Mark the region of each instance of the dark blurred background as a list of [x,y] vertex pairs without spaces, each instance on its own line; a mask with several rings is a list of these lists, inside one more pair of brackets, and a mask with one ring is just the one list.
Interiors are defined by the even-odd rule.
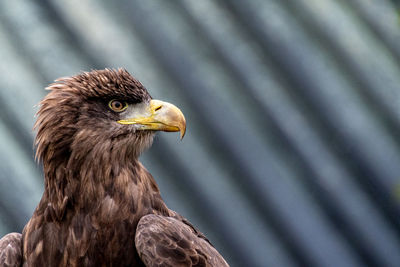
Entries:
[[181,143],[177,134],[160,133],[151,149],[142,156],[142,160],[158,182],[168,206],[184,215],[203,231],[233,266],[400,266],[400,22],[397,1],[335,0],[197,0],[165,1],[161,0],[111,1],[103,0],[25,1],[0,1],[0,236],[11,231],[21,231],[41,197],[43,184],[42,172],[33,159],[34,120],[35,106],[46,93],[44,88],[56,78],[94,69],[124,67],[147,87],[153,97],[174,103],[182,109],[188,122],[187,134]]

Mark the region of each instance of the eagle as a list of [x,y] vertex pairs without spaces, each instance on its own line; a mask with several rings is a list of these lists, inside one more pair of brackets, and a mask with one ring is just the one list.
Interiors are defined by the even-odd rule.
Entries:
[[35,140],[36,159],[43,164],[44,178],[44,194],[22,233],[9,233],[0,240],[0,266],[229,266],[225,260],[204,235],[182,216],[167,207],[161,196],[158,186],[153,177],[139,161],[140,154],[151,146],[156,131],[179,132],[182,139],[186,130],[186,121],[180,109],[169,103],[153,99],[144,86],[124,69],[104,69],[81,73],[75,76],[59,78],[46,89],[51,90],[40,103],[34,128],[37,132]]

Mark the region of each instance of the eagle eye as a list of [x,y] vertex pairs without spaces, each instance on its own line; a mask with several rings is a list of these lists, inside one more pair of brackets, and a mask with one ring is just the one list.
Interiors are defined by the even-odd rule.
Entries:
[[111,100],[108,105],[110,109],[116,112],[121,112],[125,110],[128,106],[129,105],[125,102],[117,100]]

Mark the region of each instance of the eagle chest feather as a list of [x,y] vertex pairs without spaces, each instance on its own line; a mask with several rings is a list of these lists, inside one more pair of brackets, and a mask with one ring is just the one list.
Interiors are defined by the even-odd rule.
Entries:
[[[157,187],[151,176],[140,163],[132,170],[121,168],[121,172],[112,179],[108,179],[109,183],[94,183],[93,179],[86,179],[86,181],[95,184],[80,186],[83,190],[77,192],[74,196],[76,203],[67,204],[61,220],[48,215],[52,213],[47,211],[53,207],[50,205],[39,207],[27,228],[25,234],[27,242],[26,252],[32,251],[31,256],[34,261],[34,267],[46,263],[50,257],[54,262],[57,258],[62,266],[100,266],[104,264],[108,266],[120,266],[121,263],[130,264],[141,262],[137,254],[134,242],[137,224],[141,217],[147,214],[156,214],[170,216],[169,211],[162,200]],[[96,187],[92,190],[98,194],[86,192],[87,187]],[[147,177],[142,181],[140,177]]]

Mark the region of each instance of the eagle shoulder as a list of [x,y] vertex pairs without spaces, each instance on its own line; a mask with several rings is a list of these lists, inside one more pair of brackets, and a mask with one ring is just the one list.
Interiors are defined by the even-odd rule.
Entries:
[[22,260],[22,235],[19,233],[10,233],[1,238],[0,241],[0,266],[9,267],[14,267],[21,266]]
[[135,244],[139,255],[146,266],[229,266],[225,260],[204,236],[203,234],[199,232],[189,223],[181,217],[169,217],[151,214],[141,218],[138,224],[135,237]]

